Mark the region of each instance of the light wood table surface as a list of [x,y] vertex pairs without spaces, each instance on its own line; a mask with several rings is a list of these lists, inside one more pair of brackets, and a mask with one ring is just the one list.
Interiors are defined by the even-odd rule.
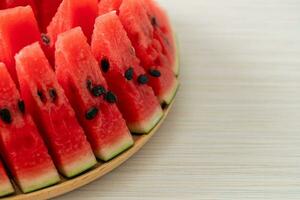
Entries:
[[138,153],[119,168],[97,181],[76,191],[58,198],[58,200],[103,200],[176,199],[234,200],[253,199],[300,199],[300,0],[160,0],[161,4],[168,10],[178,34],[181,51],[181,88],[174,107],[165,123],[151,141]]

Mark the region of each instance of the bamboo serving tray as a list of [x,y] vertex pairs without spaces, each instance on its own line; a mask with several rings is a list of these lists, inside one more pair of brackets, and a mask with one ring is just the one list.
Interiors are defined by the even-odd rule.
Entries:
[[99,161],[92,169],[76,177],[71,179],[67,179],[61,176],[62,181],[57,184],[50,187],[27,194],[23,194],[18,188],[15,183],[13,183],[17,192],[13,195],[6,197],[0,199],[1,200],[41,200],[53,198],[69,192],[88,184],[110,172],[119,166],[127,160],[142,148],[152,136],[156,133],[159,128],[163,123],[169,112],[174,103],[174,99],[171,104],[164,108],[164,114],[161,120],[149,134],[145,135],[134,136],[135,143],[133,147],[128,150],[112,160],[108,162],[104,163]]

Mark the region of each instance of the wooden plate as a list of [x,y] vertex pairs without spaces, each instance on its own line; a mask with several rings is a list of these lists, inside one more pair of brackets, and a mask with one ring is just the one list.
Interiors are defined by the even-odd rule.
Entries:
[[62,181],[58,184],[38,191],[27,194],[23,194],[15,187],[17,191],[14,195],[3,198],[0,198],[2,200],[40,200],[52,198],[66,193],[72,191],[89,183],[103,176],[119,166],[127,160],[144,146],[149,139],[153,136],[162,124],[167,116],[174,102],[174,99],[171,104],[164,109],[164,115],[160,122],[157,125],[149,134],[145,135],[138,136],[134,136],[135,144],[133,147],[109,162],[103,163],[99,162],[95,167],[81,175],[72,179],[66,179],[61,177]]

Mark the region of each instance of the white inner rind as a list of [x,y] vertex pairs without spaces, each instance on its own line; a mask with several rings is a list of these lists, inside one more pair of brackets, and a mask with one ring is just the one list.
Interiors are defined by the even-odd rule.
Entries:
[[37,176],[39,177],[28,177],[24,180],[23,178],[22,181],[18,181],[19,186],[20,186],[22,191],[25,193],[33,192],[33,191],[41,189],[55,184],[59,182],[60,180],[58,173],[54,170],[52,170],[45,173],[42,175]]
[[73,177],[89,169],[94,166],[97,162],[95,157],[93,153],[92,152],[90,153],[88,152],[84,155],[82,155],[76,158],[77,159],[70,162],[66,165],[62,167],[61,168],[60,170],[62,174],[69,178]]
[[129,133],[125,133],[124,136],[117,141],[113,144],[110,144],[109,147],[105,147],[101,148],[102,149],[97,152],[96,151],[96,156],[100,159],[104,161],[106,161],[110,160],[118,155],[132,146],[133,146],[134,142],[134,141],[130,133],[128,132]]
[[14,193],[14,189],[9,181],[6,182],[8,183],[0,183],[0,197],[8,195]]
[[161,108],[159,106],[154,113],[148,118],[144,120],[141,122],[137,123],[133,123],[127,124],[131,132],[139,134],[146,134],[150,132],[156,125],[159,122],[163,115],[163,112]]

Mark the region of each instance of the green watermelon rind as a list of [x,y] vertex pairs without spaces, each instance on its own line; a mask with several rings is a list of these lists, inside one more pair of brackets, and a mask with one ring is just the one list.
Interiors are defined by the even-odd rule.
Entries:
[[37,179],[35,179],[29,178],[31,179],[27,182],[33,182],[31,183],[20,183],[19,181],[19,184],[23,193],[28,193],[32,192],[57,184],[60,180],[59,175],[54,171],[51,176],[51,178],[48,177],[50,176],[43,176]]
[[161,120],[163,116],[163,112],[161,108],[159,107],[153,114],[152,116],[142,122],[136,123],[137,124],[132,123],[128,123],[127,125],[132,133],[137,134],[146,134],[150,133],[150,132]]
[[[120,139],[116,144],[112,145],[109,146],[111,147],[104,148],[99,152],[95,153],[97,157],[97,158],[101,159],[101,160],[106,162],[111,160],[119,155],[125,151],[130,148],[134,145],[134,141],[130,133],[127,134],[129,135],[125,137]],[[113,149],[110,149],[111,148]]]
[[10,182],[9,183],[5,183],[5,185],[0,184],[1,185],[0,192],[0,197],[6,196],[14,193],[14,189]]
[[[72,178],[88,170],[97,164],[97,162],[94,156],[86,156],[86,158],[78,160],[74,162],[69,164],[69,166],[65,166],[64,169],[60,169],[61,172],[68,178]],[[73,167],[74,166],[76,167]]]

